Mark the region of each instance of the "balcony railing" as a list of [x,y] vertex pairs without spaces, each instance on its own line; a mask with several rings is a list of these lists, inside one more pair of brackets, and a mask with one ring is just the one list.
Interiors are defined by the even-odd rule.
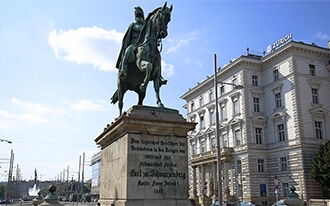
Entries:
[[[214,149],[203,152],[197,154],[193,154],[191,157],[191,160],[192,164],[204,164],[212,162],[215,162],[217,158],[217,152],[215,147]],[[221,160],[224,161],[230,161],[232,157],[232,155],[234,151],[232,147],[224,147],[222,148],[221,149]]]

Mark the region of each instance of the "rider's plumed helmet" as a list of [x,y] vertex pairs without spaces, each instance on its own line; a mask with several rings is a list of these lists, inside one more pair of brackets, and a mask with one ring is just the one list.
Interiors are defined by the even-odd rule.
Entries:
[[135,12],[135,17],[140,16],[144,17],[144,13],[142,8],[140,6],[136,6],[138,7],[135,7],[135,11],[134,14]]

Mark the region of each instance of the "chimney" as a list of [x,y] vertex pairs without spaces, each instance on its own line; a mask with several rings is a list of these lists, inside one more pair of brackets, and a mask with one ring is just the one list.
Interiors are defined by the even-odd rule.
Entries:
[[328,49],[330,49],[330,40],[328,40]]

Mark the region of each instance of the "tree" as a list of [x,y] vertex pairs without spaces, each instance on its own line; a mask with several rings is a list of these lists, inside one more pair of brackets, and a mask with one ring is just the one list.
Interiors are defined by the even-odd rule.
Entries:
[[316,153],[313,157],[311,169],[311,177],[321,184],[322,188],[323,188],[324,192],[330,192],[330,141],[329,141],[324,145],[320,145]]
[[4,197],[5,193],[5,189],[6,189],[5,185],[0,184],[0,199]]

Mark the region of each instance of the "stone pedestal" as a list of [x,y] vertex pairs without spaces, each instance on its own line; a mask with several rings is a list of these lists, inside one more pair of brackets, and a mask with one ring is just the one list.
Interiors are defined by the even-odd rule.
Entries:
[[38,206],[63,206],[60,202],[59,204],[58,197],[54,194],[56,190],[56,187],[53,185],[52,184],[49,188],[49,192],[50,192],[44,199],[43,203],[42,203]]
[[101,153],[100,192],[100,205],[129,206],[143,205],[148,206],[189,205],[188,194],[188,165],[187,132],[195,128],[195,123],[188,122],[181,116],[177,110],[164,108],[141,106],[134,106],[128,110],[127,114],[120,117],[95,139],[95,142],[100,145],[102,149]]
[[301,206],[305,205],[305,202],[303,200],[299,199],[299,195],[295,192],[296,189],[294,185],[293,184],[290,188],[291,191],[289,195],[288,194],[288,198],[283,201],[283,204],[290,206]]

